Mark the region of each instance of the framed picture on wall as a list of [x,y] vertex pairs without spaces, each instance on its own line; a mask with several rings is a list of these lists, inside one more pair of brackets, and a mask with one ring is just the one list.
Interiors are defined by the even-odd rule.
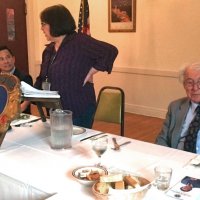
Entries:
[[135,32],[136,30],[136,0],[108,0],[108,28],[109,32]]

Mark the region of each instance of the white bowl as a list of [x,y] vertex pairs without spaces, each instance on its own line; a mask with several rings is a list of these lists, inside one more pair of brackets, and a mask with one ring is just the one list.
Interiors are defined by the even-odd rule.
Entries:
[[72,174],[76,179],[78,181],[82,184],[89,186],[92,186],[95,182],[99,181],[99,176],[98,178],[93,180],[90,180],[85,176],[91,173],[92,172],[98,172],[100,176],[103,175],[109,174],[108,173],[108,172],[104,167],[98,166],[82,166],[84,167],[79,167],[73,170],[72,173]]

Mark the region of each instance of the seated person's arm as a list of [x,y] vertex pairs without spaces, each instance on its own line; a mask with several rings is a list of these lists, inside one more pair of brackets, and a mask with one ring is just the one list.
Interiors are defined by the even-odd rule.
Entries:
[[172,127],[171,122],[172,124],[172,117],[171,106],[169,106],[168,111],[166,115],[166,118],[164,122],[161,130],[159,134],[156,139],[155,143],[160,145],[165,146],[171,147],[171,132],[170,128]]
[[24,101],[20,104],[21,110],[21,112],[24,112],[30,104],[30,101],[24,100],[26,101]]
[[33,86],[33,80],[31,76],[29,75],[27,75],[25,76],[23,81],[32,86]]

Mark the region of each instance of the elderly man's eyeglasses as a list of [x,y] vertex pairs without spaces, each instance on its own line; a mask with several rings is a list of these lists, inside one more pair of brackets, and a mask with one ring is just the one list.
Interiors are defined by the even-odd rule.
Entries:
[[195,81],[191,79],[188,79],[184,81],[184,86],[189,89],[194,87],[196,85],[199,90],[200,88],[200,81],[199,79],[196,83]]

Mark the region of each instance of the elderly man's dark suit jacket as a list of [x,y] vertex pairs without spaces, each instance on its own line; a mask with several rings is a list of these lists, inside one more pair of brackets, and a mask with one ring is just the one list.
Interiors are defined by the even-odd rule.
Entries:
[[160,145],[169,146],[167,147],[177,148],[179,141],[183,123],[184,123],[188,110],[190,106],[190,101],[189,99],[185,97],[172,102],[170,104],[168,108],[168,111],[166,115],[166,118],[163,125],[162,129],[156,140],[156,143]]

